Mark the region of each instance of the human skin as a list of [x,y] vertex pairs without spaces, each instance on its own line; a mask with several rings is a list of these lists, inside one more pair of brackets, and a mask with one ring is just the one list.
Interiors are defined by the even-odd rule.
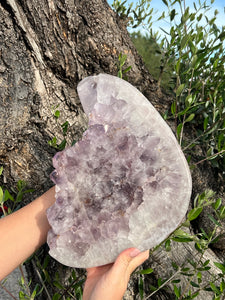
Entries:
[[94,268],[87,269],[87,278],[85,284],[83,295],[83,300],[97,300],[101,299],[114,300],[121,300],[127,288],[128,282],[130,278],[131,273],[149,257],[149,251],[140,252],[137,248],[130,248],[125,250],[119,255],[114,263]]
[[[17,211],[1,219],[0,220],[0,227],[1,237],[0,260],[0,281],[4,278],[29,257],[42,245],[46,242],[47,236],[50,226],[47,219],[46,212],[47,208],[51,206],[55,201],[55,188],[53,187],[41,196],[29,204]],[[97,300],[101,299],[114,300],[121,300],[126,290],[129,279],[132,272],[147,259],[149,255],[149,251],[141,252],[135,248],[130,248],[125,250],[119,255],[114,263],[102,266],[87,269],[87,278],[85,284],[83,295],[83,300]]]
[[42,245],[46,242],[48,230],[51,229],[47,219],[45,211],[49,207],[55,202],[55,188],[53,187],[41,196],[29,204],[17,211],[5,217],[0,219],[1,244],[0,255],[0,281],[29,257]]

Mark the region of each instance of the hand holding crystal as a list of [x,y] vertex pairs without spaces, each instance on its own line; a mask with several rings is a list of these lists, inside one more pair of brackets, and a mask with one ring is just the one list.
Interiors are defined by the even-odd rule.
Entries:
[[137,248],[130,248],[125,250],[119,255],[114,263],[92,268],[87,269],[87,279],[85,283],[84,291],[83,296],[83,300],[97,300],[101,299],[114,300],[121,300],[127,288],[128,283],[131,273],[149,257],[149,251],[140,252]]

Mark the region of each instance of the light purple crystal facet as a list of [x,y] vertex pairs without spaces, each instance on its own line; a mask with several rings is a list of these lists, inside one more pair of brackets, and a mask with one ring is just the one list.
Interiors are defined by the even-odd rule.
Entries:
[[51,174],[51,178],[56,185],[56,203],[47,210],[47,217],[52,228],[48,234],[48,242],[50,249],[50,255],[60,262],[69,266],[86,268],[106,264],[114,261],[118,254],[123,250],[130,247],[136,247],[141,250],[152,248],[161,242],[180,224],[186,213],[191,193],[191,176],[186,160],[171,130],[148,100],[134,87],[126,81],[110,75],[101,74],[97,76],[86,77],[78,86],[78,93],[85,112],[89,118],[89,125],[81,141],[63,151],[56,154],[53,160],[55,171]]

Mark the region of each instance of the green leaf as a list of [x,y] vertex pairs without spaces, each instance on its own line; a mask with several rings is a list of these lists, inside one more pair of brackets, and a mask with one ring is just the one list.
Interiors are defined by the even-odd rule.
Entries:
[[161,279],[163,278],[159,278],[157,281],[158,287],[162,286],[162,284],[166,281]]
[[218,151],[224,150],[222,149],[224,146],[225,141],[225,137],[224,133],[223,133],[219,135],[218,138],[218,144],[217,142],[218,147]]
[[146,274],[150,274],[155,271],[151,268],[147,268],[149,269],[141,270],[139,273],[143,275]]
[[165,5],[168,6],[168,2],[166,0],[162,0]]
[[207,214],[210,220],[216,225],[220,227],[222,226],[221,223],[216,220],[212,215],[208,214]]
[[26,300],[25,295],[25,293],[21,291],[19,293],[19,299],[22,300]]
[[171,106],[171,112],[174,116],[176,112],[176,101],[174,101]]
[[171,264],[175,271],[176,269],[176,272],[179,268],[178,265],[174,262],[171,263]]
[[207,128],[209,119],[207,116],[204,120],[204,125],[203,123],[204,132]]
[[209,235],[207,234],[203,228],[200,229],[203,235],[203,236],[205,239],[209,239]]
[[198,283],[201,283],[202,281],[202,274],[203,273],[199,272],[198,271],[197,276]]
[[127,55],[121,55],[123,56],[119,58],[120,67],[121,67],[125,64],[127,57]]
[[138,282],[138,288],[141,300],[142,298],[143,300],[144,290],[144,285],[142,277],[139,277]]
[[25,188],[27,184],[26,183],[24,180],[18,180],[17,185],[18,190],[21,191]]
[[216,59],[213,64],[213,68],[215,68],[216,69],[218,65],[219,59]]
[[193,260],[188,259],[188,261],[195,269],[197,267],[197,263]]
[[222,41],[225,39],[225,32],[223,32],[217,37]]
[[180,283],[182,281],[179,279],[174,279],[176,280],[173,280],[170,282],[174,284],[175,283]]
[[13,197],[9,192],[8,190],[5,190],[4,195],[4,201],[7,201],[9,199],[14,202],[14,198]]
[[127,67],[127,68],[123,70],[123,74],[124,74],[131,70],[132,68],[132,66],[131,66]]
[[42,268],[45,269],[47,268],[50,258],[49,255],[46,255],[44,261]]
[[168,110],[166,110],[164,114],[163,116],[162,114],[163,119],[166,120],[167,120],[168,116]]
[[183,125],[181,122],[177,127],[177,136],[179,139],[180,135]]
[[180,65],[181,59],[179,58],[175,66],[176,73],[179,74],[180,69]]
[[203,209],[203,207],[198,207],[193,209],[189,212],[187,217],[189,221],[191,221],[195,219],[199,216]]
[[189,116],[185,121],[185,123],[190,122],[194,119],[195,115],[194,113],[190,114]]
[[181,84],[177,89],[176,91],[176,95],[178,98],[181,94],[185,86],[185,84]]
[[190,270],[190,268],[188,267],[184,268],[181,269],[182,272],[186,272]]
[[210,282],[210,286],[214,293],[215,292],[217,295],[219,292],[219,290],[214,283]]
[[161,13],[163,14],[156,20],[158,21],[165,18],[165,12]]
[[60,151],[64,150],[67,142],[65,138],[58,146],[58,148]]
[[[190,163],[192,156],[190,155],[188,155],[187,160],[187,161],[190,166]],[[193,144],[189,147],[194,147],[196,145],[194,144]]]
[[190,41],[189,39],[188,44],[193,55],[194,54],[197,52],[197,49],[191,40]]
[[68,121],[64,122],[61,126],[63,130],[63,135],[65,136],[67,133],[69,125],[70,125]]
[[53,137],[52,140],[48,141],[48,144],[53,147],[56,148],[57,148],[57,138],[55,137]]
[[3,166],[1,166],[0,169],[0,177],[2,174],[3,170]]
[[[199,14],[198,18],[197,16],[197,21],[200,22],[202,18],[203,14],[201,14],[203,13]],[[201,40],[200,38],[199,40]]]
[[71,144],[71,146],[75,145],[77,141],[78,140],[73,140]]
[[151,291],[156,291],[157,289],[158,288],[150,284],[149,287]]
[[190,296],[193,297],[190,299],[192,299],[196,298],[199,294],[199,291],[198,291]]
[[61,295],[57,293],[55,293],[52,298],[52,300],[57,300],[61,298]]
[[196,14],[192,13],[190,15],[190,20],[191,22],[195,20],[195,15]]
[[22,192],[25,194],[26,193],[31,193],[35,191],[35,189],[28,189]]
[[196,56],[195,54],[192,58],[191,64],[192,68],[195,68],[198,58],[197,54]]
[[192,96],[193,95],[188,95],[185,100],[185,106],[188,107],[192,104],[193,101]]
[[63,285],[57,281],[54,281],[53,283],[55,287],[56,287],[61,290],[64,290],[65,289]]
[[186,47],[189,39],[190,38],[189,35],[185,35],[182,39],[181,41],[181,45],[180,43],[181,50]]
[[180,293],[180,288],[178,288],[174,283],[174,292],[177,298],[179,298],[181,294]]
[[31,299],[34,299],[37,293],[37,291],[35,290],[32,292]]
[[3,201],[3,191],[1,186],[0,189],[0,205]]
[[219,262],[214,262],[214,265],[221,270],[224,275],[225,273],[225,264],[217,263]]
[[189,283],[194,287],[199,288],[200,287],[199,284],[196,283],[192,281]]
[[195,244],[195,248],[198,252],[202,253],[203,248],[201,244],[196,242]]
[[220,209],[219,215],[221,219],[224,219],[225,217],[225,206],[222,206]]
[[210,262],[210,260],[206,260],[203,264],[204,267],[208,265]]
[[215,203],[212,204],[213,208],[216,210],[220,207],[222,203],[222,199],[220,198],[218,198]]
[[58,110],[56,110],[54,114],[55,118],[58,119],[60,115],[60,111]]
[[225,283],[223,279],[222,280],[220,286],[220,290],[222,293],[225,289]]
[[171,250],[171,242],[168,238],[168,240],[166,240],[165,244],[165,248],[167,252]]
[[170,14],[170,21],[173,21],[174,17],[175,17],[176,11],[177,10],[173,9]]
[[22,275],[20,280],[22,285],[24,285],[25,281],[24,282],[24,277]]
[[74,269],[71,274],[74,281],[75,279],[76,281],[77,277]]
[[174,233],[174,237],[173,235],[172,240],[176,241],[177,242],[188,242],[193,241],[193,240],[192,236],[185,232],[181,229],[177,229]]
[[123,71],[119,70],[117,76],[122,79],[122,72]]

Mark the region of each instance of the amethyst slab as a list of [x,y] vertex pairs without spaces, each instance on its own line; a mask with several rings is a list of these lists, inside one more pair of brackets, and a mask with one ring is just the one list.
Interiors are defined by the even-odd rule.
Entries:
[[56,186],[56,203],[47,210],[47,217],[51,226],[47,240],[50,250],[50,255],[60,262],[68,266],[86,268],[106,264],[114,261],[120,252],[129,247],[136,247],[141,250],[149,249],[159,244],[181,223],[187,211],[191,194],[192,183],[188,165],[180,147],[174,135],[169,127],[149,101],[133,86],[120,78],[105,74],[100,74],[96,76],[91,76],[84,79],[78,85],[78,92],[83,108],[89,119],[88,129],[84,133],[82,139],[73,146],[57,153],[53,159],[54,170],[51,177]]

